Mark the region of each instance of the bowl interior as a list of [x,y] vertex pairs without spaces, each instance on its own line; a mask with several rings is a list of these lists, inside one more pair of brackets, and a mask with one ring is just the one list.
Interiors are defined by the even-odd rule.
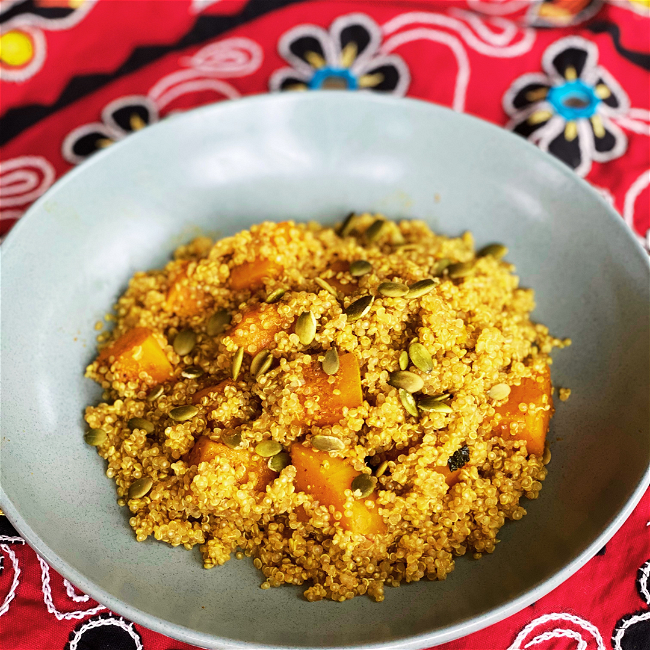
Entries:
[[[477,120],[423,103],[340,93],[314,95],[255,98],[201,109],[151,127],[92,159],[55,186],[34,207],[3,246],[2,321],[2,501],[13,521],[55,567],[116,611],[163,632],[208,647],[233,647],[242,644],[320,647],[404,642],[403,647],[424,647],[477,629],[536,599],[576,569],[614,529],[640,492],[650,457],[648,262],[612,209],[572,173],[519,138]],[[95,353],[95,323],[102,319],[135,271],[164,265],[174,247],[201,233],[227,235],[266,219],[334,222],[351,210],[384,212],[390,218],[424,218],[434,230],[454,236],[471,229],[479,246],[496,240],[507,244],[523,285],[536,289],[536,317],[557,336],[573,338],[573,346],[554,354],[553,381],[574,391],[568,403],[557,402],[549,436],[553,458],[540,500],[525,503],[529,516],[502,529],[498,551],[478,562],[462,557],[445,583],[422,582],[388,590],[382,605],[361,597],[345,604],[305,602],[297,588],[260,591],[261,578],[248,559],[203,571],[197,550],[189,552],[152,541],[136,544],[101,458],[82,441],[84,406],[99,399],[100,389],[82,375]]]

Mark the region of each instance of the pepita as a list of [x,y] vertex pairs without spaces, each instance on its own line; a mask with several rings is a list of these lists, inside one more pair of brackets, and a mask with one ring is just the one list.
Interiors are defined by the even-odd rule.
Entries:
[[437,398],[439,396],[426,396],[417,401],[417,405],[420,410],[428,412],[447,413],[452,413],[453,409],[449,405]]
[[474,262],[459,262],[449,266],[447,270],[450,278],[454,279],[458,279],[466,277],[472,273],[474,269]]
[[443,401],[448,399],[452,396],[448,393],[440,393],[442,394],[437,394],[430,397],[436,401]]
[[144,430],[148,434],[153,433],[154,429],[154,424],[148,420],[144,418],[138,417],[133,417],[128,420],[127,425],[129,429],[133,431],[137,429]]
[[551,452],[547,442],[545,446],[543,454],[542,461],[544,465],[548,465],[550,463],[551,459]]
[[312,447],[318,450],[327,452],[332,451],[342,451],[345,447],[345,443],[337,437],[328,435],[316,435],[311,438]]
[[190,419],[199,413],[199,409],[192,405],[184,405],[172,409],[169,413],[170,418],[178,422],[182,422]]
[[271,304],[278,302],[282,298],[286,292],[286,289],[282,288],[277,288],[268,295],[265,301],[266,303]]
[[431,355],[425,347],[424,345],[418,342],[413,342],[409,347],[408,354],[414,366],[423,372],[430,373],[433,369],[433,363]]
[[452,261],[447,258],[443,258],[438,260],[435,265],[432,273],[436,276],[438,276],[442,274],[446,268],[448,268]]
[[377,482],[376,478],[368,474],[360,474],[352,480],[351,487],[352,492],[355,499],[363,499],[368,497],[374,490]]
[[271,470],[275,472],[280,473],[283,469],[291,464],[291,456],[286,452],[281,452],[269,458],[268,466]]
[[510,395],[511,389],[509,385],[504,383],[500,383],[493,386],[488,392],[488,396],[493,399],[499,401],[506,399]]
[[340,362],[339,361],[339,356],[336,348],[332,347],[325,354],[322,364],[322,368],[324,372],[328,375],[333,375],[337,373],[339,369]]
[[378,292],[385,296],[390,297],[400,297],[405,296],[409,291],[409,287],[406,285],[401,283],[386,281],[388,282],[382,282],[378,287]]
[[194,365],[188,366],[181,371],[181,375],[185,378],[197,378],[203,375],[205,371],[201,367]]
[[405,371],[408,367],[409,363],[409,356],[407,351],[402,351],[399,356],[399,361],[398,361],[400,369]]
[[374,296],[370,295],[366,295],[356,300],[347,307],[344,312],[346,314],[348,322],[353,322],[360,319],[368,313],[374,301]]
[[162,385],[158,385],[160,386],[155,387],[150,391],[149,392],[146,397],[147,401],[152,402],[156,400],[163,394],[164,390]]
[[147,476],[136,480],[130,486],[128,492],[128,499],[135,499],[144,497],[151,489],[153,485],[153,481],[151,477]]
[[437,281],[433,279],[424,279],[413,284],[409,286],[409,290],[405,297],[408,299],[413,299],[418,298],[425,295],[431,291],[437,285]]
[[412,372],[404,370],[391,372],[389,376],[388,384],[399,389],[403,389],[411,394],[419,391],[424,387],[424,380],[418,375]]
[[301,313],[296,322],[295,328],[295,332],[299,338],[300,342],[304,345],[308,345],[311,344],[315,337],[317,324],[314,316],[311,311],[306,311]]
[[241,434],[237,432],[236,433],[223,435],[222,434],[221,439],[224,445],[231,449],[236,449],[241,447],[242,441]]
[[374,242],[378,240],[384,233],[388,224],[388,222],[383,219],[376,219],[367,229],[365,233],[365,237],[368,242]]
[[389,465],[389,461],[385,460],[379,465],[375,471],[375,476],[378,477],[382,476],[385,472]]
[[389,222],[391,229],[391,244],[394,246],[400,246],[405,243],[405,239],[397,223],[393,222]]
[[173,343],[173,350],[181,357],[185,356],[191,353],[196,344],[197,338],[196,333],[189,328],[178,333],[175,337]]
[[244,348],[240,346],[237,350],[234,355],[231,368],[231,376],[233,380],[236,380],[239,374],[243,362]]
[[209,336],[216,336],[222,334],[230,323],[232,319],[232,317],[226,309],[220,309],[213,314],[208,321],[206,329]]
[[499,260],[503,258],[508,252],[508,248],[504,245],[499,243],[494,243],[484,247],[477,253],[477,257],[482,257],[489,256],[494,257]]
[[418,415],[418,411],[416,403],[414,398],[412,394],[401,388],[399,390],[399,397],[402,404],[407,412],[416,418]]
[[346,237],[350,235],[354,227],[354,223],[357,219],[357,215],[353,212],[352,212],[347,215],[340,228],[338,233],[340,237]]
[[325,280],[318,277],[314,279],[315,283],[319,285],[320,287],[328,292],[336,298],[339,299],[338,292]]
[[107,439],[107,433],[103,429],[99,428],[90,429],[90,430],[84,434],[84,441],[89,445],[94,446],[98,446],[104,443]]
[[256,377],[260,369],[269,356],[271,352],[265,349],[256,354],[252,361],[250,367],[250,374],[254,377]]
[[354,260],[350,265],[350,274],[355,277],[360,277],[367,274],[371,272],[373,268],[371,263],[365,260]]
[[274,358],[272,354],[268,354],[264,359],[258,369],[256,374],[254,376],[257,381],[258,381],[260,377],[266,373],[270,368],[273,362]]
[[265,458],[269,458],[274,456],[282,451],[282,446],[277,441],[271,440],[264,440],[256,445],[255,451],[258,455]]

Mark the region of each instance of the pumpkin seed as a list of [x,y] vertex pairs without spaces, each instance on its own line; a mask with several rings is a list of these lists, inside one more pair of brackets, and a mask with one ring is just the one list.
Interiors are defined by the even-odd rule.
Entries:
[[391,282],[382,282],[378,287],[378,291],[383,295],[389,297],[401,297],[406,295],[409,291],[409,287],[403,283]]
[[488,396],[493,399],[498,401],[506,399],[510,395],[511,390],[510,386],[504,383],[500,383],[493,386],[488,392]]
[[159,385],[151,390],[147,395],[146,399],[148,400],[146,401],[152,402],[159,398],[162,394],[163,394],[164,390],[162,385]]
[[379,465],[375,471],[375,476],[378,477],[382,476],[385,472],[388,467],[389,463],[389,461],[385,460]]
[[253,359],[250,366],[250,374],[254,377],[256,377],[259,371],[269,356],[271,352],[265,349],[256,354]]
[[352,276],[356,277],[360,277],[367,274],[371,272],[373,268],[371,263],[365,260],[354,260],[350,265],[350,272]]
[[209,336],[216,336],[222,334],[230,323],[232,319],[232,317],[226,309],[220,309],[212,315],[208,321],[206,330]]
[[239,374],[242,365],[244,352],[244,348],[240,346],[237,350],[234,355],[231,368],[231,376],[233,380],[236,380]]
[[272,292],[268,295],[265,301],[266,303],[271,304],[278,302],[282,298],[286,292],[286,289],[282,288],[278,288]]
[[419,392],[424,386],[424,380],[418,375],[409,371],[403,370],[391,372],[389,376],[388,384],[399,389],[403,389],[411,393]]
[[192,418],[199,413],[199,409],[192,405],[184,405],[175,408],[170,411],[169,416],[174,420],[178,422],[182,422],[188,420]]
[[389,223],[382,219],[376,219],[368,228],[365,233],[365,237],[368,242],[375,242],[383,235],[388,224]]
[[255,379],[258,381],[260,377],[266,373],[270,368],[272,364],[274,359],[273,355],[269,353],[264,359],[260,366],[255,375]]
[[136,480],[130,486],[128,492],[128,499],[135,499],[144,497],[151,489],[153,485],[153,481],[151,477],[147,476]]
[[409,356],[407,351],[402,351],[399,356],[399,361],[398,361],[400,369],[405,371],[408,367],[409,363]]
[[300,341],[303,345],[307,345],[311,344],[315,337],[317,324],[314,316],[311,311],[306,311],[301,313],[296,322],[295,331]]
[[291,464],[291,458],[288,452],[281,452],[269,458],[268,467],[273,471],[279,473],[286,467]]
[[128,428],[132,431],[136,429],[145,430],[146,433],[149,434],[153,433],[154,429],[154,424],[148,420],[140,417],[133,417],[128,420],[127,424]]
[[322,364],[322,368],[324,372],[328,375],[333,375],[337,373],[339,369],[340,362],[339,361],[339,356],[336,348],[332,347],[325,354]]
[[438,260],[435,265],[433,271],[433,275],[437,276],[441,275],[446,268],[448,268],[452,261],[447,258],[443,258]]
[[189,328],[178,333],[175,337],[173,343],[173,349],[181,357],[188,355],[195,347],[197,339],[196,333]]
[[450,265],[447,270],[450,278],[457,279],[466,277],[472,273],[474,268],[474,262],[461,262]]
[[220,436],[224,445],[231,449],[236,449],[241,447],[242,442],[241,433],[234,433],[229,435],[228,434]]
[[332,451],[339,451],[345,449],[345,443],[337,437],[328,435],[316,435],[311,438],[312,447],[318,450],[327,452]]
[[376,477],[366,474],[360,474],[352,480],[351,487],[352,492],[355,499],[363,499],[368,497],[374,491],[377,481]]
[[346,314],[348,322],[353,322],[360,319],[368,313],[374,301],[374,296],[368,295],[356,300],[347,307],[344,312]]
[[446,400],[450,398],[450,394],[448,393],[440,393],[442,394],[437,394],[433,396],[430,397],[436,401],[442,401]]
[[551,452],[547,442],[545,446],[543,454],[542,461],[544,465],[548,465],[550,463],[551,459]]
[[99,428],[90,429],[90,430],[84,434],[84,441],[89,445],[94,446],[98,446],[104,443],[107,439],[107,433],[103,429]]
[[277,441],[271,440],[264,440],[255,446],[255,451],[259,456],[267,458],[274,456],[282,451],[282,446]]
[[186,378],[197,378],[203,375],[205,371],[201,367],[194,365],[188,366],[181,371],[181,375]]
[[399,391],[399,397],[402,404],[407,412],[416,418],[418,415],[418,411],[416,403],[413,395],[405,390],[400,388]]
[[350,212],[343,222],[340,228],[338,233],[340,237],[346,237],[350,235],[353,229],[354,223],[357,219],[356,213]]
[[433,288],[437,285],[437,281],[432,279],[424,279],[413,284],[409,286],[409,290],[405,297],[408,299],[414,299],[423,296],[433,290]]
[[408,353],[413,365],[423,372],[430,373],[433,369],[433,363],[432,358],[425,346],[418,342],[413,342],[409,347]]
[[453,409],[447,404],[436,398],[439,396],[425,396],[417,402],[417,407],[421,410],[429,412],[448,413],[452,413]]
[[316,284],[318,284],[321,288],[325,290],[338,299],[339,297],[338,292],[325,280],[321,278],[315,278],[314,280]]
[[389,222],[391,229],[391,244],[395,246],[400,246],[405,243],[405,239],[397,223],[393,222]]
[[503,258],[508,252],[508,248],[504,245],[499,243],[494,243],[484,247],[477,253],[477,257],[482,257],[489,256],[494,257],[499,260]]

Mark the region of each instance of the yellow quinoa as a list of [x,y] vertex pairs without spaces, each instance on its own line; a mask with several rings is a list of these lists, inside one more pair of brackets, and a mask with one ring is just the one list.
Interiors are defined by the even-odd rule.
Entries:
[[[477,558],[496,549],[498,531],[507,519],[520,520],[526,513],[520,498],[537,499],[547,472],[542,457],[528,453],[525,441],[493,435],[496,401],[487,394],[496,385],[515,386],[547,369],[551,349],[568,344],[550,336],[547,328],[528,319],[535,303],[532,289],[522,288],[511,264],[493,255],[477,256],[469,232],[455,239],[435,234],[421,221],[388,222],[372,242],[363,234],[380,215],[362,214],[348,222],[346,236],[319,225],[265,223],[214,243],[203,237],[178,249],[165,269],[136,273],[115,306],[115,327],[99,345],[105,349],[134,327],[150,328],[174,371],[157,398],[146,399],[157,383],[143,371],[135,381],[122,379],[112,358],[90,364],[85,373],[104,387],[103,403],[85,409],[88,426],[107,433],[97,452],[108,462],[107,476],[115,480],[119,505],[130,508],[130,523],[139,542],[150,536],[175,546],[199,547],[206,569],[248,555],[263,575],[262,589],[288,584],[305,585],[305,598],[344,601],[362,593],[383,601],[384,587],[422,579],[443,580],[453,570],[456,557],[469,553]],[[262,441],[275,440],[285,450],[318,434],[336,437],[344,448],[329,455],[347,459],[358,472],[379,473],[371,505],[382,517],[387,532],[368,536],[348,531],[340,525],[346,514],[295,488],[296,468],[290,463],[262,490],[256,488],[255,475],[225,457],[190,465],[187,454],[201,435],[218,441],[236,432],[244,449],[252,450]],[[361,370],[362,405],[346,409],[338,423],[305,427],[295,414],[319,415],[320,395],[298,396],[310,364],[322,363],[325,352],[334,346],[340,355],[354,354]],[[196,415],[181,422],[170,418],[170,410],[193,402],[195,392],[229,379],[238,346],[232,334],[246,313],[279,288],[287,290],[276,303],[263,309],[259,327],[269,329],[271,308],[282,326],[266,347],[274,359],[270,368],[256,380],[249,371],[255,345],[247,340],[241,373],[218,393],[198,400]],[[388,384],[390,373],[399,369],[399,357],[416,338],[430,353],[434,368],[428,373],[408,367],[424,381],[415,398],[444,394],[451,412],[419,411],[416,418],[405,411],[398,389]],[[231,290],[231,270],[262,259],[273,261],[276,271],[253,289]],[[409,285],[433,277],[436,286],[422,297],[384,297],[377,288],[384,281]],[[168,308],[170,290],[178,283],[194,297],[194,314]],[[470,456],[451,488],[439,470],[462,448]],[[297,318],[307,310],[316,318],[316,334],[306,346],[294,331]],[[367,315],[349,323],[344,310],[365,294],[376,297]],[[172,345],[177,334],[189,328],[196,333],[196,346],[180,358]],[[232,319],[223,332],[212,337],[206,332],[211,315],[224,308]],[[143,498],[128,498],[129,487],[142,477],[152,479],[152,487]],[[373,270],[357,278],[341,268],[356,260],[368,260]],[[469,262],[469,273],[453,278],[453,264]],[[153,433],[133,426],[135,416],[153,424]],[[198,367],[204,374],[188,378],[188,367]],[[323,287],[322,280],[335,286],[336,296]],[[355,498],[346,491],[346,510]]]

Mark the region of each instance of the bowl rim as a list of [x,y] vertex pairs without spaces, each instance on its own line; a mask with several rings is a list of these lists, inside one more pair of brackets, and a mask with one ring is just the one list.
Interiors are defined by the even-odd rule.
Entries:
[[[590,545],[553,576],[532,586],[519,597],[485,612],[479,616],[429,632],[393,641],[343,646],[360,650],[414,650],[434,646],[466,636],[507,618],[549,593],[572,575],[592,558],[614,535],[632,512],[650,485],[650,459],[648,467],[626,503]],[[267,645],[233,640],[198,631],[170,622],[132,606],[109,594],[99,585],[88,579],[53,552],[16,509],[0,483],[0,506],[10,522],[24,539],[52,568],[107,609],[145,627],[177,640],[207,648],[249,650],[262,648],[279,649],[289,646]],[[457,112],[449,108],[416,98],[400,98],[370,93],[351,93],[343,89],[327,92],[327,101],[380,105],[404,106],[410,109],[430,111],[455,119],[477,123],[497,137],[509,138],[512,145],[522,147],[534,155],[595,198],[609,219],[614,220],[650,273],[650,258],[621,216],[587,181],[577,175],[565,164],[528,141],[498,125],[470,114]],[[32,219],[51,195],[91,167],[125,147],[136,146],[140,140],[171,128],[179,121],[190,121],[203,116],[210,120],[212,114],[237,109],[240,104],[306,104],[326,101],[320,93],[297,93],[275,94],[265,93],[210,104],[189,110],[169,121],[158,122],[96,154],[62,176],[40,197],[33,203],[8,234],[0,248],[0,258],[9,252],[22,231],[27,220]],[[327,645],[316,648],[301,647],[301,650],[324,650],[344,647]]]

